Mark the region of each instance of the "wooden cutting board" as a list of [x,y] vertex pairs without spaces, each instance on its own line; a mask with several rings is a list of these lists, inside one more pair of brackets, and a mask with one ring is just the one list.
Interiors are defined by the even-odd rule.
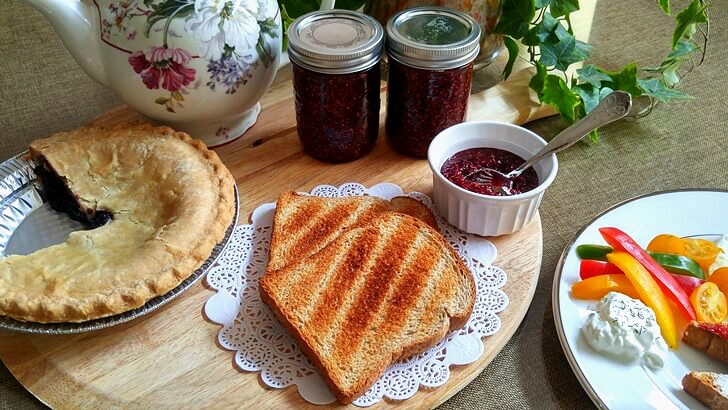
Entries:
[[[259,374],[241,371],[234,365],[233,352],[222,349],[217,343],[218,325],[205,319],[202,306],[213,293],[202,282],[171,303],[149,315],[119,326],[85,334],[56,336],[0,333],[0,357],[17,379],[40,400],[53,408],[153,408],[242,407],[274,409],[288,407],[319,408],[302,401],[294,386],[281,390],[268,388],[259,380]],[[247,223],[247,216],[260,204],[274,201],[280,192],[287,190],[307,191],[317,185],[356,182],[369,186],[382,182],[396,183],[406,191],[431,192],[431,172],[426,160],[417,160],[395,154],[387,145],[382,130],[375,150],[364,158],[347,164],[333,165],[314,160],[303,153],[296,132],[289,68],[280,71],[275,83],[262,101],[263,109],[256,126],[239,139],[216,149],[235,177],[240,191],[241,223]],[[434,407],[460,390],[481,372],[509,340],[521,322],[531,302],[539,274],[542,251],[541,223],[538,214],[529,225],[516,234],[491,239],[499,249],[495,265],[507,271],[508,281],[504,289],[510,300],[508,307],[498,315],[503,322],[500,331],[484,340],[485,352],[476,363],[452,367],[450,381],[437,389],[422,389],[412,398],[402,403],[382,401],[374,407]],[[531,97],[527,86],[530,72],[518,72],[507,81],[471,97],[468,120],[493,119],[520,124],[554,113],[549,109],[540,107]],[[98,124],[144,120],[128,107],[119,107],[92,122]]]

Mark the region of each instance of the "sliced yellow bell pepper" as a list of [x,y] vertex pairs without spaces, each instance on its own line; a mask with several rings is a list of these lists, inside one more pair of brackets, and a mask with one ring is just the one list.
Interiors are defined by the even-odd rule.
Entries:
[[640,297],[635,288],[626,276],[622,274],[604,274],[584,279],[572,285],[571,289],[571,293],[574,298],[586,300],[591,300],[600,299],[608,293],[612,291],[622,293],[637,300]]
[[672,348],[676,348],[678,341],[675,321],[668,300],[657,283],[652,277],[648,270],[633,257],[629,254],[625,252],[615,252],[607,255],[607,260],[621,269],[625,274],[636,290],[641,300],[654,311],[658,325],[667,344]]

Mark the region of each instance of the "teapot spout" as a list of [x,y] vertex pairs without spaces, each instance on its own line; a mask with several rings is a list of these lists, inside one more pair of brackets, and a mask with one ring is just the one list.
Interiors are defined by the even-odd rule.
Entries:
[[101,45],[99,18],[94,6],[82,0],[24,0],[42,13],[51,24],[72,56],[87,74],[93,79],[104,86],[108,86],[108,81],[100,53]]

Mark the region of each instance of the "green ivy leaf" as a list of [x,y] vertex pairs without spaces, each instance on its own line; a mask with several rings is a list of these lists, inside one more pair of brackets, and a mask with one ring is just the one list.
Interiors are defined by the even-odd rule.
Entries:
[[671,14],[670,7],[670,0],[658,0],[658,4],[665,14],[669,16]]
[[504,2],[500,19],[494,30],[494,33],[508,35],[515,39],[521,39],[528,31],[530,23],[535,15],[535,0],[508,0]]
[[690,33],[690,30],[694,30],[697,23],[704,23],[708,21],[706,10],[708,6],[707,4],[703,5],[700,0],[692,0],[692,2],[676,16],[676,24],[672,39],[672,46],[674,50],[678,45],[683,36]]
[[536,69],[536,73],[529,82],[529,87],[536,92],[540,100],[542,99],[542,95],[547,73],[547,68],[542,64],[535,62]]
[[544,84],[541,101],[554,107],[568,124],[572,124],[575,120],[575,109],[580,103],[579,96],[567,86],[566,82],[559,76],[554,75],[547,75],[546,80]]
[[548,13],[544,13],[542,20],[537,24],[531,28],[523,38],[522,43],[528,46],[536,46],[546,42],[553,35],[555,30],[559,24],[558,20],[557,20]]
[[688,56],[693,52],[698,50],[698,46],[694,42],[690,41],[680,41],[670,54],[666,57],[665,61],[677,60],[681,60]]
[[620,90],[628,92],[634,97],[641,95],[642,91],[637,82],[637,66],[634,62],[625,66],[622,70],[613,72],[599,69],[600,72],[610,77],[610,80],[602,83],[614,90]]
[[588,135],[590,139],[593,143],[597,143],[598,141],[598,136],[597,129],[593,129],[595,130],[590,131]]
[[573,53],[570,57],[565,59],[568,64],[572,64],[579,61],[583,61],[589,58],[593,46],[579,40],[575,40],[575,48]]
[[[561,35],[558,41],[552,41],[544,43],[540,46],[541,55],[539,61],[542,64],[549,67],[554,66],[557,70],[565,71],[574,59],[573,55],[576,47],[576,41],[575,37],[564,30],[565,35]],[[558,27],[556,32],[559,32]]]
[[573,91],[580,96],[584,104],[585,114],[591,112],[598,104],[600,100],[600,88],[589,83],[584,83],[572,87],[572,91]]
[[579,0],[550,0],[550,12],[553,17],[558,17],[567,15],[571,13],[579,10]]
[[678,66],[677,64],[671,66],[667,69],[663,71],[663,80],[671,87],[675,85],[680,82],[681,78],[677,72]]
[[647,79],[638,79],[639,86],[644,90],[644,94],[648,95],[658,101],[664,102],[668,102],[672,99],[692,99],[693,97],[687,94],[669,87],[665,82],[665,81],[659,78],[651,78]]
[[535,6],[538,10],[539,9],[546,7],[550,4],[551,0],[536,0],[535,2]]
[[282,27],[283,37],[282,46],[282,50],[287,50],[288,44],[288,35],[287,37],[288,28],[293,22],[295,19],[290,16],[287,11],[285,5],[281,4],[280,8],[283,28]]
[[508,52],[508,59],[506,64],[503,70],[503,78],[506,79],[510,76],[515,62],[518,56],[519,48],[518,44],[515,40],[508,36],[503,37],[504,44]]
[[584,83],[590,84],[598,89],[601,88],[601,83],[604,81],[609,81],[610,77],[603,73],[598,70],[596,66],[590,64],[576,70],[577,75],[579,80]]

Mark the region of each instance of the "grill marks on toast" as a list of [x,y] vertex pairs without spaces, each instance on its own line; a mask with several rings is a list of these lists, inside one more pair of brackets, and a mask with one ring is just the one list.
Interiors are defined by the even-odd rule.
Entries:
[[[277,205],[278,209],[284,209],[295,208],[290,213],[276,212],[274,223],[274,230],[280,230],[287,233],[287,241],[294,240],[300,233],[311,229],[317,218],[324,208],[324,202],[310,202],[309,206],[295,207],[289,207],[288,204],[290,195],[282,194]],[[286,259],[281,254],[290,253],[287,247],[279,246],[275,246],[271,243],[270,262],[273,262]],[[298,221],[303,221],[308,222],[302,231],[297,227],[289,226]],[[270,266],[268,267],[276,269],[283,266]]]
[[[409,269],[398,292],[392,301],[392,305],[404,307],[406,309],[391,309],[386,312],[382,321],[385,326],[384,331],[393,333],[405,328],[408,332],[406,336],[410,337],[414,336],[412,329],[418,327],[413,325],[420,321],[427,299],[432,297],[437,285],[440,281],[446,260],[441,257],[432,257],[432,248],[426,244],[418,250],[415,259],[419,261],[416,267]],[[420,274],[420,269],[434,271],[434,276],[427,277]],[[437,297],[432,303],[441,303],[441,298]]]
[[319,215],[305,228],[301,230],[295,240],[291,241],[292,245],[289,250],[292,254],[297,255],[307,254],[313,246],[317,251],[321,244],[330,242],[331,237],[339,236],[341,226],[346,226],[362,212],[369,208],[368,204],[363,204],[355,202],[348,202],[326,210]]
[[376,331],[379,324],[378,316],[382,310],[387,309],[387,303],[399,290],[402,274],[411,263],[418,245],[417,242],[420,236],[419,232],[395,230],[389,241],[393,246],[387,246],[388,251],[381,254],[375,263],[371,272],[367,273],[366,282],[357,296],[355,302],[348,311],[344,312],[345,318],[335,339],[334,344],[336,348],[333,354],[334,359],[340,362],[346,362],[359,351],[362,342],[366,343]]
[[299,276],[293,275],[282,276],[279,293],[280,297],[285,298],[292,294],[296,299],[301,299],[306,301],[305,311],[300,315],[301,323],[306,323],[313,310],[319,305],[319,300],[323,295],[329,283],[342,264],[347,262],[347,257],[337,259],[332,256],[326,259],[322,265],[328,266],[322,276],[320,267],[310,263],[305,264],[305,268]]
[[261,295],[301,344],[301,348],[314,362],[333,391],[342,403],[348,403],[367,389],[393,361],[422,351],[441,340],[447,332],[463,324],[472,311],[475,297],[475,283],[468,269],[437,231],[413,217],[385,211],[366,225],[344,232],[318,252],[278,270],[270,270],[261,280]]
[[[377,227],[367,228],[363,234],[358,236],[356,241],[350,244],[346,257],[346,261],[338,271],[338,275],[326,287],[327,292],[323,296],[308,324],[316,335],[324,335],[318,342],[323,346],[331,346],[343,321],[351,306],[358,298],[350,295],[358,295],[371,274],[372,268],[380,257],[392,235],[396,230],[397,226],[380,229],[381,235],[371,235],[371,232],[377,232]],[[368,236],[366,230],[370,231]]]
[[[368,197],[349,198],[332,203],[327,203],[326,199],[315,197],[303,197],[293,193],[284,193],[279,200],[279,207],[283,212],[276,211],[275,222],[274,233],[274,241],[284,240],[286,245],[279,243],[271,247],[275,254],[271,254],[268,270],[281,269],[286,261],[290,261],[310,255],[318,251],[340,234],[360,220],[367,222],[377,214],[384,211],[388,208],[388,203],[378,198]],[[286,238],[275,238],[277,232],[287,232]],[[293,212],[285,212],[288,208],[295,208]]]

